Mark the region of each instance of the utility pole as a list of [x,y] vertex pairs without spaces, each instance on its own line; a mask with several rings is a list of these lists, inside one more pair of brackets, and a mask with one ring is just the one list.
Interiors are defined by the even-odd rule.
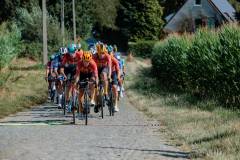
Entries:
[[64,46],[65,40],[64,29],[65,31],[64,26],[64,0],[61,0],[61,28],[62,42],[62,46]]
[[75,14],[76,16],[75,11],[75,0],[72,0],[73,14],[73,23],[74,37],[74,43],[76,43],[76,23]]
[[43,63],[44,65],[47,64],[48,58],[47,41],[47,20],[46,11],[47,13],[46,8],[46,0],[42,0],[42,9],[43,25]]

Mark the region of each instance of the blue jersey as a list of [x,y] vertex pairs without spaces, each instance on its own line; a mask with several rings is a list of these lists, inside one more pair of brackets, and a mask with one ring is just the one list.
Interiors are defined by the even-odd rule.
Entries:
[[60,68],[61,62],[61,58],[60,54],[56,54],[54,59],[52,60],[51,67],[52,68],[55,70],[59,68]]
[[118,60],[119,64],[119,67],[122,72],[123,72],[123,68],[125,64],[125,62],[123,58],[121,58],[121,53],[120,52],[116,52],[114,55],[114,57]]

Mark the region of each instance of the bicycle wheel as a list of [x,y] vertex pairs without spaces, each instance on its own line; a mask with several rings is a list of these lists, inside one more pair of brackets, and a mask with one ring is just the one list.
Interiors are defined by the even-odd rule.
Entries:
[[71,96],[72,102],[72,108],[71,108],[73,116],[73,124],[75,124],[76,117],[75,112],[76,107],[77,103],[76,105],[77,100],[77,96],[75,92],[73,90],[72,96],[71,94],[72,98]]
[[64,85],[63,99],[63,112],[65,116],[66,114],[66,96],[65,98],[66,94],[66,82]]
[[[72,108],[71,108],[73,116],[73,124],[75,124],[75,118],[76,120],[75,113],[75,109],[76,105],[75,102],[76,104],[75,100],[72,100]],[[75,96],[71,97],[74,98],[74,97]]]
[[64,115],[65,115],[65,110],[66,106],[65,99],[65,93],[63,91],[62,95],[62,99],[61,103]]
[[109,100],[107,104],[108,104],[109,115],[112,116],[112,95],[111,90],[110,88],[109,95]]
[[89,124],[88,123],[88,114],[90,109],[89,106],[89,97],[87,92],[85,90],[84,95],[84,105],[85,119],[85,125]]
[[52,84],[51,91],[51,102],[54,102],[55,94],[54,85],[56,84]]
[[104,96],[103,92],[104,93],[102,88],[101,93],[101,105],[100,103],[101,111],[101,116],[103,120],[104,116],[104,109],[103,111],[105,101]]

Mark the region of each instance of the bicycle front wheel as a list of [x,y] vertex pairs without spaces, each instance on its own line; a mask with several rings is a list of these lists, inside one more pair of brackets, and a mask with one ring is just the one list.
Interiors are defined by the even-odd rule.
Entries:
[[89,102],[89,98],[87,93],[85,91],[84,96],[84,108],[85,112],[84,110],[85,114],[85,125],[88,125],[88,113],[90,113]]

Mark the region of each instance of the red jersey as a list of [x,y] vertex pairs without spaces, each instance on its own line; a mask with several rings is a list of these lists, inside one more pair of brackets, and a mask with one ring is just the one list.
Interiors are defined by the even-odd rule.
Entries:
[[112,67],[112,72],[116,71],[118,74],[120,72],[119,63],[118,61],[115,57],[111,57]]
[[62,65],[69,64],[76,64],[82,60],[83,53],[82,49],[81,51],[77,51],[73,54],[75,54],[72,58],[69,54],[65,54],[63,57],[62,61]]
[[96,77],[98,77],[98,71],[97,66],[94,60],[91,60],[88,66],[86,67],[84,66],[83,61],[78,62],[77,67],[77,69],[76,74],[79,75],[82,73],[88,74],[90,73],[94,73],[92,74]]
[[105,56],[103,59],[100,59],[96,53],[93,57],[93,58],[96,63],[98,68],[101,68],[111,66],[111,56],[107,54]]

